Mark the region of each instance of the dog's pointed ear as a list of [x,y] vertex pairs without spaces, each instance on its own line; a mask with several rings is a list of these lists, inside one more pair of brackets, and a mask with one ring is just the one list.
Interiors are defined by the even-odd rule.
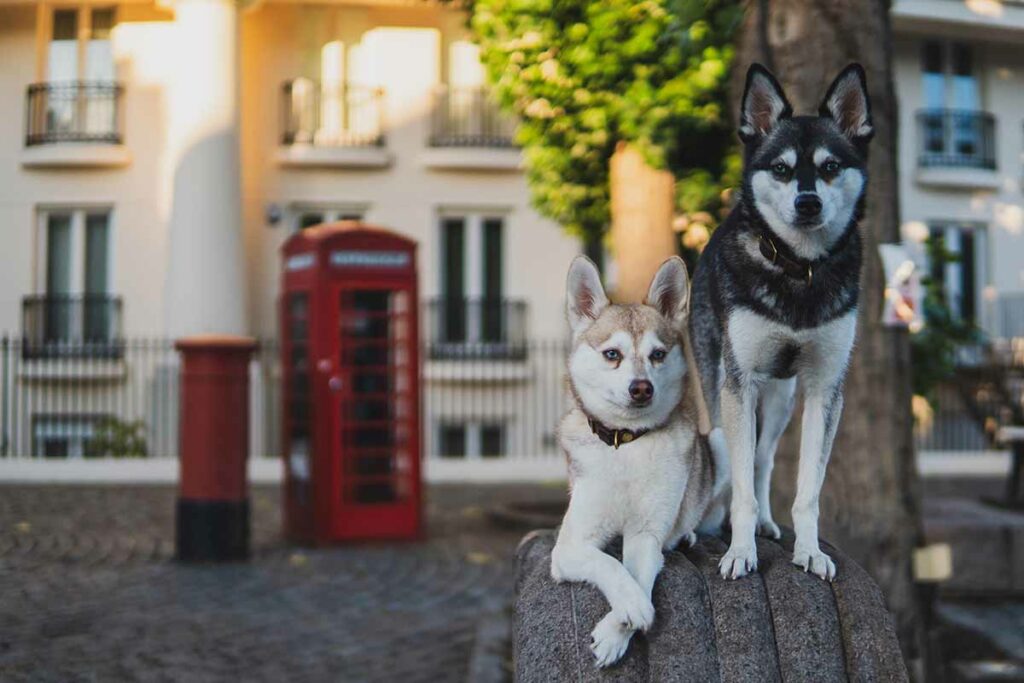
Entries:
[[791,117],[793,111],[779,82],[767,68],[758,63],[753,63],[748,69],[743,97],[741,102],[739,136],[744,143],[749,143],[767,135],[780,120]]
[[845,136],[856,142],[868,142],[874,133],[865,73],[863,67],[859,64],[854,63],[849,65],[838,75],[829,88],[819,108],[819,116],[833,118]]
[[685,323],[689,308],[689,283],[687,269],[684,261],[679,256],[673,256],[665,261],[659,268],[651,283],[644,303],[656,309],[664,316],[680,326]]
[[567,278],[567,316],[574,338],[594,321],[610,303],[601,283],[599,271],[594,263],[587,256],[580,255],[575,258],[570,267]]

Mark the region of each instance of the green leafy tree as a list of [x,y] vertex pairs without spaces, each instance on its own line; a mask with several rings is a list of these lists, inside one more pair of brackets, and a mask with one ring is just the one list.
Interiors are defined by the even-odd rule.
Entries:
[[936,387],[941,382],[952,377],[955,371],[957,349],[965,345],[978,343],[981,339],[980,333],[972,321],[960,319],[952,313],[940,275],[948,264],[959,260],[958,254],[947,250],[943,236],[930,236],[925,243],[931,274],[921,279],[925,289],[923,304],[924,327],[911,337],[913,392],[931,401]]
[[706,212],[700,218],[717,217],[723,204],[723,188],[735,184],[740,169],[732,127],[726,114],[726,81],[733,56],[732,37],[742,15],[742,5],[730,0],[475,0],[470,21],[480,44],[485,67],[500,103],[520,118],[519,141],[524,148],[527,176],[536,209],[582,239],[598,239],[610,225],[609,166],[617,144],[624,141],[639,150],[651,168],[671,170],[677,180],[676,208],[682,213]]

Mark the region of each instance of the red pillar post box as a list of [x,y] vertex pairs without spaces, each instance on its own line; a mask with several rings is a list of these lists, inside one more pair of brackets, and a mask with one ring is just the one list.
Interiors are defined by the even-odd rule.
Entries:
[[282,248],[281,327],[285,533],[289,539],[315,544],[366,539],[415,539],[422,530],[422,501],[420,467],[419,339],[416,242],[392,232],[353,221],[306,229],[290,237]]
[[245,559],[249,552],[249,510],[247,468],[249,424],[249,361],[256,344],[252,338],[208,335],[181,339],[174,344],[181,355],[179,430],[179,451],[180,471],[176,526],[177,559],[185,561],[228,561]]

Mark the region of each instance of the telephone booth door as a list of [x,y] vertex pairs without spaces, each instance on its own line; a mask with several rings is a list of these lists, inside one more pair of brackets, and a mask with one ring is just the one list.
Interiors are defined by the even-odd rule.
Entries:
[[329,379],[329,440],[334,471],[332,479],[340,489],[332,497],[335,507],[331,514],[332,536],[339,538],[413,537],[419,534],[419,473],[415,461],[418,451],[417,317],[415,284],[406,279],[353,278],[330,283],[328,290],[326,319],[331,330],[330,347],[336,357],[332,359],[333,371]]

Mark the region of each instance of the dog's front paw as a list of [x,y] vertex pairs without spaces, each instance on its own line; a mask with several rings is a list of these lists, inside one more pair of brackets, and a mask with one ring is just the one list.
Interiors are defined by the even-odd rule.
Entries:
[[780,539],[782,535],[780,528],[770,517],[769,519],[759,520],[756,529],[756,534],[760,536],[770,538],[776,540]]
[[725,579],[737,579],[757,569],[757,558],[756,549],[753,544],[738,544],[734,541],[727,552],[720,561],[719,568],[721,576]]
[[688,532],[684,533],[680,541],[681,544],[685,544],[687,548],[692,548],[698,543],[698,538],[697,534],[693,530]]
[[611,665],[618,661],[625,653],[634,630],[624,625],[626,617],[613,610],[606,615],[596,626],[592,632],[591,649],[595,657],[596,663],[600,669]]
[[653,623],[655,615],[654,606],[650,599],[637,587],[635,594],[628,596],[626,600],[617,601],[613,608],[612,613],[618,614],[622,625],[624,629],[647,631]]
[[792,563],[802,568],[806,572],[810,572],[827,581],[832,581],[836,575],[836,571],[835,564],[829,556],[817,548],[808,550],[800,547],[794,547]]

